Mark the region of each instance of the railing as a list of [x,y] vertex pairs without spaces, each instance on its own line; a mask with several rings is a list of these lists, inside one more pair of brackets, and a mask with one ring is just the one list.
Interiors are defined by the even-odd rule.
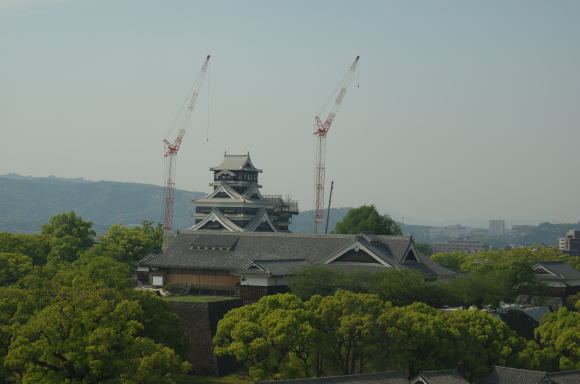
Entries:
[[270,200],[276,203],[278,205],[274,209],[275,211],[290,212],[298,212],[298,202],[287,197],[284,199],[282,195],[263,195],[264,199]]

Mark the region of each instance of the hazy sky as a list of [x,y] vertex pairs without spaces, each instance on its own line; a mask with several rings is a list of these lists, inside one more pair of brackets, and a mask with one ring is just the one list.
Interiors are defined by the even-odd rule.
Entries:
[[354,206],[371,203],[411,224],[480,219],[579,221],[580,213],[580,1],[310,1],[166,1],[0,0],[0,174],[11,172],[35,176],[83,177],[92,180],[113,180],[162,184],[162,139],[208,53],[214,59],[178,159],[177,188],[208,192],[209,168],[219,163],[223,154],[250,151],[254,164],[264,170],[261,179],[264,194],[291,194],[305,210],[313,206],[313,119],[356,55],[361,55],[360,71],[328,136],[327,181],[335,180],[334,206]]

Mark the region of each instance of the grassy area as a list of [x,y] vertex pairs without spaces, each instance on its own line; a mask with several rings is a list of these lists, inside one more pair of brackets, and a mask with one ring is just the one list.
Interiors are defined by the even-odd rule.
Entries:
[[213,302],[229,300],[235,299],[231,297],[215,296],[169,296],[162,299],[169,301],[180,302]]
[[184,375],[177,378],[176,382],[179,384],[252,384],[253,382],[246,378],[242,378],[237,374],[232,374],[230,375],[221,377],[203,376],[188,376]]

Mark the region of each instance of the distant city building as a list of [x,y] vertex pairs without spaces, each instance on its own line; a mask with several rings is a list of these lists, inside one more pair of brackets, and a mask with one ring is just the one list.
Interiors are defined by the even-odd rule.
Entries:
[[580,256],[580,230],[573,229],[566,233],[565,237],[559,239],[559,249],[564,252],[568,253],[575,256]]
[[489,223],[489,235],[492,236],[503,236],[505,233],[505,220],[490,220]]
[[430,239],[442,238],[457,239],[462,239],[467,238],[477,229],[470,227],[462,226],[458,224],[445,227],[437,227],[429,228],[429,235]]
[[243,155],[231,155],[225,154],[221,164],[210,169],[214,174],[212,183],[213,191],[203,198],[195,201],[196,206],[195,223],[191,230],[205,230],[235,232],[288,232],[288,227],[292,216],[298,214],[297,202],[284,198],[280,195],[262,195],[260,191],[261,185],[258,184],[258,175],[262,170],[255,168],[250,159],[249,154]]
[[536,228],[535,226],[531,225],[512,225],[511,229],[511,233],[513,237],[514,236],[520,237],[528,235],[532,230]]
[[433,253],[448,253],[456,251],[460,251],[470,253],[476,253],[485,250],[483,246],[479,241],[469,240],[451,240],[444,242],[432,243]]

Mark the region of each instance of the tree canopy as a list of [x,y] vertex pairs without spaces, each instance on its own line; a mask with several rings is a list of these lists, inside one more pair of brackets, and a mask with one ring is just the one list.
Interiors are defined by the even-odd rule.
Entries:
[[340,290],[331,296],[315,295],[305,302],[290,293],[263,297],[257,303],[230,310],[220,322],[214,340],[217,355],[231,355],[244,364],[253,379],[260,380],[361,373],[398,369],[412,376],[422,370],[434,370],[458,366],[473,378],[480,378],[497,364],[526,368],[526,362],[522,357],[527,345],[526,340],[520,337],[498,318],[479,310],[460,310],[450,313],[440,312],[421,302],[399,308],[373,294],[359,294]]
[[127,383],[172,383],[171,377],[166,377],[166,372],[186,372],[188,367],[173,350],[142,336],[143,326],[138,320],[143,316],[143,311],[138,302],[123,299],[118,291],[104,290],[98,291],[74,290],[64,292],[52,303],[36,313],[21,327],[15,331],[14,339],[9,348],[4,363],[7,368],[19,374],[19,381],[26,383],[63,383],[104,382],[116,380]]
[[555,312],[547,314],[541,320],[540,325],[535,331],[536,341],[543,347],[551,351],[557,359],[558,365],[558,369],[565,370],[580,369],[580,312],[570,311],[564,307]]
[[530,267],[541,261],[561,260],[565,261],[575,268],[580,270],[580,258],[575,256],[563,253],[557,248],[546,247],[537,245],[539,246],[519,248],[484,251],[473,254],[457,251],[450,253],[441,253],[432,255],[431,259],[444,266],[454,270],[467,272],[474,271],[483,271],[501,268],[507,268],[515,263],[524,264]]
[[388,215],[380,215],[377,211],[374,205],[366,205],[356,208],[350,209],[346,217],[340,222],[336,224],[334,233],[341,234],[358,234],[364,232],[373,232],[378,235],[401,235],[402,233],[400,226]]
[[75,212],[70,212],[56,215],[51,218],[48,223],[41,226],[41,230],[42,234],[49,236],[51,249],[47,256],[47,262],[57,264],[76,260],[82,252],[88,249],[93,245],[95,233],[92,229],[92,223],[83,220],[77,216]]
[[175,375],[189,371],[189,364],[184,362],[187,346],[176,315],[170,311],[169,304],[150,292],[136,291],[130,287],[131,262],[158,245],[159,229],[146,221],[142,226],[130,228],[115,226],[103,239],[103,246],[95,246],[92,225],[71,212],[53,217],[42,229],[43,234],[22,236],[0,233],[0,382],[17,383],[94,383],[98,382],[121,383],[174,383]]
[[163,233],[160,223],[155,227],[152,222],[144,221],[138,226],[128,227],[120,225],[112,225],[104,236],[98,237],[98,244],[90,251],[93,253],[111,257],[118,261],[127,262],[137,262],[152,251],[161,249]]

